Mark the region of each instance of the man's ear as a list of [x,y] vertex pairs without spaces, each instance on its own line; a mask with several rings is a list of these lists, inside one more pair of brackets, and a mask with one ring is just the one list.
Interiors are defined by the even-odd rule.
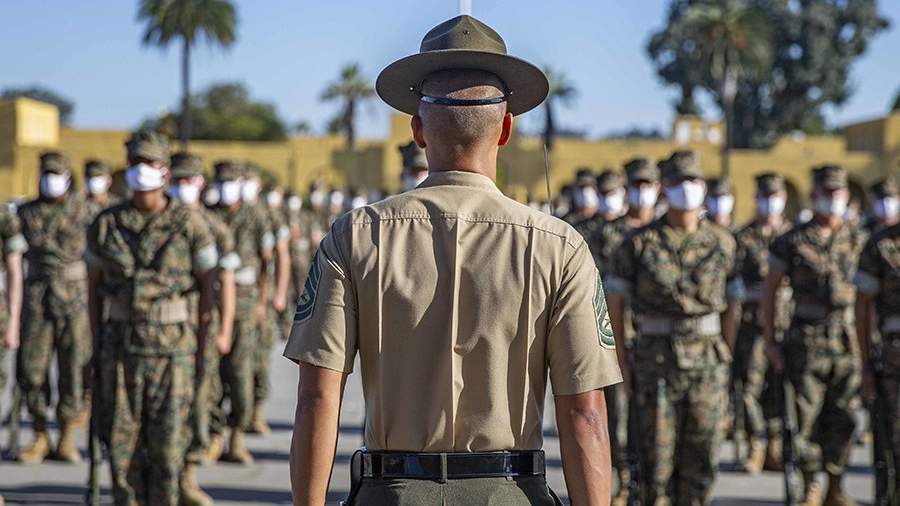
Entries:
[[507,111],[503,119],[502,129],[500,137],[498,141],[498,146],[506,146],[511,138],[513,127],[513,115]]
[[411,119],[411,127],[413,135],[414,140],[418,146],[424,150],[427,146],[425,140],[422,122],[420,116],[414,115]]

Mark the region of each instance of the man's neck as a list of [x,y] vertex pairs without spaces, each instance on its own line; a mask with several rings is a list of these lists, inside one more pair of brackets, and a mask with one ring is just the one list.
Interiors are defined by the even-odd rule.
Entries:
[[767,232],[778,229],[782,225],[783,221],[782,215],[778,214],[765,216],[761,215],[757,215],[756,219],[755,219],[757,226]]
[[695,232],[699,227],[699,210],[681,210],[670,208],[665,215],[667,222],[671,227],[681,229],[687,232]]
[[823,232],[827,235],[840,228],[842,222],[842,218],[838,216],[816,213],[813,218],[813,223]]
[[630,223],[636,223],[640,225],[648,223],[652,220],[654,215],[653,208],[630,207],[626,215]]
[[447,152],[439,153],[433,148],[429,148],[429,172],[454,171],[470,172],[483,175],[496,182],[497,150],[479,153],[474,153],[460,149],[451,148]]
[[109,199],[109,194],[107,193],[104,193],[100,194],[91,194],[89,195],[89,199],[94,202],[102,204],[107,202]]
[[162,211],[168,205],[168,200],[162,189],[143,192],[135,192],[132,198],[132,202],[135,208],[143,212],[157,213]]

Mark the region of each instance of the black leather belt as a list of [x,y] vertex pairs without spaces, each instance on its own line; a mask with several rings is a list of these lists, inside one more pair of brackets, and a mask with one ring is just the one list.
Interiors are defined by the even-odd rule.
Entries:
[[393,452],[362,452],[362,477],[378,479],[412,479],[431,480],[443,482],[452,479],[495,477],[540,476],[545,474],[545,456],[543,451],[513,451],[509,452],[465,453],[415,453]]

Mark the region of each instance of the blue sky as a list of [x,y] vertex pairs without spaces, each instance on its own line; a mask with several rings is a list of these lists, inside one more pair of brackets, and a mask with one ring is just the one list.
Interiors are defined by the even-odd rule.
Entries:
[[[309,121],[318,132],[335,112],[337,105],[318,102],[319,92],[345,62],[359,61],[373,82],[381,67],[416,50],[426,30],[457,13],[457,0],[238,0],[238,43],[227,52],[200,47],[193,56],[193,90],[198,90],[212,83],[237,80],[247,83],[253,97],[275,103],[286,122]],[[179,54],[175,46],[166,51],[141,46],[142,25],[136,19],[137,1],[125,0],[4,0],[0,36],[0,87],[38,83],[59,91],[76,102],[74,125],[87,128],[130,128],[145,117],[177,106],[179,95]],[[643,50],[650,33],[663,24],[667,0],[473,0],[473,14],[502,33],[512,53],[543,66],[548,63],[567,74],[581,92],[573,107],[561,111],[562,124],[599,135],[636,126],[669,129],[675,90],[660,84]],[[880,9],[893,26],[876,38],[851,72],[856,92],[843,109],[828,111],[830,122],[836,124],[883,115],[900,87],[900,0],[881,0]],[[389,108],[376,99],[360,114],[360,132],[366,138],[385,134]],[[523,118],[525,129],[537,129],[541,114],[533,112]]]

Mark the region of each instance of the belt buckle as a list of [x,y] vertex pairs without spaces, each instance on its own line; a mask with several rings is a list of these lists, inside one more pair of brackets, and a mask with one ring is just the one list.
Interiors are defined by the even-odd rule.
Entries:
[[673,334],[681,336],[696,334],[695,333],[697,325],[695,318],[674,318],[672,324]]

